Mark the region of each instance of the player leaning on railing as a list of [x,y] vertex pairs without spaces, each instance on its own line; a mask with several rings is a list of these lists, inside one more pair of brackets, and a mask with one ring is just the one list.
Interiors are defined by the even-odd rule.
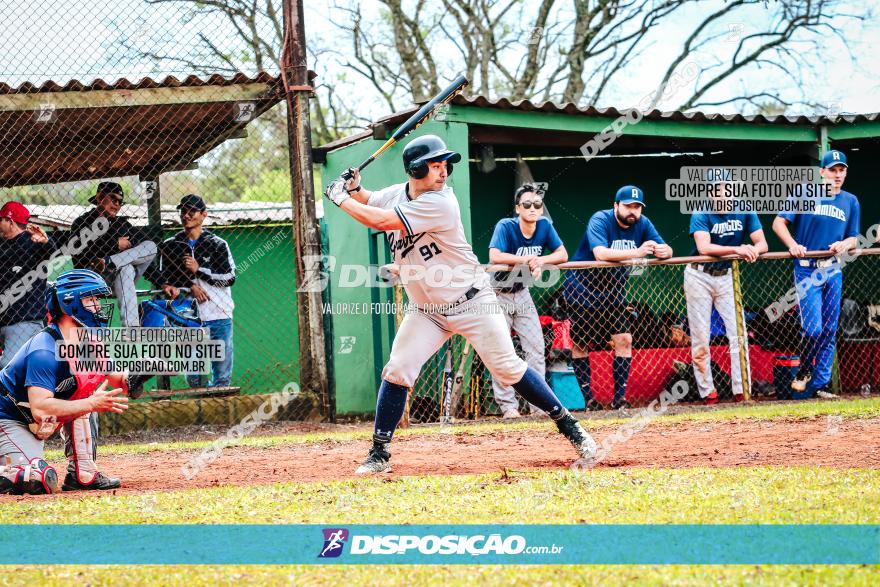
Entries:
[[[632,362],[632,330],[626,300],[626,285],[630,275],[630,267],[621,266],[602,270],[571,270],[566,272],[563,292],[571,324],[573,368],[588,410],[602,409],[592,395],[589,350],[590,345],[605,345],[610,338],[614,349],[612,365],[614,393],[611,409],[629,408],[626,393]],[[577,250],[572,257],[571,261],[600,261],[617,263],[639,259],[652,255],[659,259],[669,259],[672,255],[672,249],[662,238],[650,220],[643,213],[645,198],[643,190],[628,184],[617,191],[612,209],[599,211],[592,215]]]
[[[831,150],[824,155],[821,162],[821,173],[824,183],[829,184],[833,199],[820,201],[813,214],[782,213],[773,221],[773,230],[788,249],[794,260],[794,279],[796,284],[807,280],[806,288],[797,288],[800,311],[802,339],[799,370],[791,385],[792,390],[801,392],[810,387],[818,397],[827,399],[838,397],[829,390],[836,347],[836,336],[842,296],[843,278],[838,257],[815,259],[803,258],[807,251],[829,251],[835,255],[856,247],[860,229],[860,205],[856,196],[841,189],[848,170],[846,156],[841,151]],[[813,272],[824,272],[825,279],[821,285],[814,285],[810,278]]]
[[[712,307],[721,315],[730,347],[731,383],[734,401],[743,401],[743,376],[740,367],[740,352],[745,353],[746,375],[750,376],[748,345],[745,340],[741,346],[737,333],[733,275],[731,261],[722,260],[717,262],[689,264],[684,271],[684,287],[691,338],[691,345],[694,374],[700,396],[707,405],[718,403],[719,399],[712,373],[709,341],[711,332]],[[757,213],[718,214],[697,213],[691,216],[690,232],[695,241],[694,255],[718,256],[737,255],[749,263],[756,261],[759,255],[767,252],[768,246]],[[730,198],[731,170],[719,170],[710,177],[715,192],[713,197]]]
[[439,136],[427,135],[410,141],[403,153],[403,165],[409,181],[372,192],[361,187],[359,171],[352,169],[349,181],[339,178],[328,186],[325,195],[350,216],[367,227],[384,231],[402,278],[413,269],[457,275],[444,287],[429,287],[424,279],[402,279],[409,301],[420,309],[406,314],[395,337],[390,358],[382,373],[383,380],[378,392],[373,445],[365,462],[357,469],[357,473],[375,473],[391,471],[388,446],[406,405],[407,389],[413,385],[424,363],[455,333],[469,340],[497,382],[505,386],[510,385],[528,401],[547,413],[584,458],[591,459],[596,453],[596,443],[564,407],[541,376],[516,355],[508,327],[488,280],[464,235],[458,201],[446,181],[461,156],[449,150]]
[[[492,264],[511,266],[511,270],[492,273],[492,284],[508,325],[518,335],[527,363],[541,375],[545,375],[545,342],[537,310],[528,288],[523,282],[528,280],[529,275],[540,275],[540,265],[564,263],[568,258],[568,254],[551,221],[544,215],[544,192],[535,184],[525,183],[515,191],[514,200],[516,216],[500,220],[496,225],[489,246],[489,259]],[[504,418],[517,418],[521,416],[513,389],[509,387],[502,387],[493,380],[493,394]],[[535,412],[535,407],[530,405],[530,411]]]

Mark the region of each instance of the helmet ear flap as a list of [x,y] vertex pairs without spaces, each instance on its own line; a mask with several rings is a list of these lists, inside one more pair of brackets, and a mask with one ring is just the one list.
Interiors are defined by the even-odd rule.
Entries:
[[57,287],[51,286],[47,292],[47,309],[51,318],[52,318],[53,322],[57,321],[62,315],[61,307],[57,295]]
[[446,167],[447,171],[447,177],[451,176],[453,172],[453,165],[452,161],[447,160],[446,163],[447,163]]
[[416,165],[411,166],[408,170],[408,174],[415,179],[421,179],[427,176],[428,170],[428,166],[426,162],[423,162]]

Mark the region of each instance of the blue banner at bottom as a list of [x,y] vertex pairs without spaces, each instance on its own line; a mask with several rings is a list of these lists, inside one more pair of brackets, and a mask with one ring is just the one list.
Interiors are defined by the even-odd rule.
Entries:
[[520,564],[880,564],[880,525],[337,525],[0,525],[0,564]]

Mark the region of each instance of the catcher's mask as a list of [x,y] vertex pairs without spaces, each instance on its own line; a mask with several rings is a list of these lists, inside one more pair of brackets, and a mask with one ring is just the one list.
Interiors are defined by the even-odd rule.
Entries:
[[[84,269],[75,269],[61,274],[48,290],[47,295],[47,307],[53,321],[57,321],[63,313],[70,316],[82,327],[105,327],[109,325],[113,311],[113,305],[108,299],[113,294],[103,278],[95,272]],[[87,298],[96,298],[91,301]]]

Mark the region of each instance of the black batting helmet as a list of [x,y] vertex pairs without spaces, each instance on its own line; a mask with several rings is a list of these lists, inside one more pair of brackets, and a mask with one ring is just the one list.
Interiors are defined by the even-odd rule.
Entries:
[[452,164],[461,161],[461,154],[448,150],[446,145],[442,139],[435,135],[424,135],[409,142],[403,153],[403,162],[406,173],[417,180],[427,176],[428,162],[447,161],[447,174],[452,175]]

